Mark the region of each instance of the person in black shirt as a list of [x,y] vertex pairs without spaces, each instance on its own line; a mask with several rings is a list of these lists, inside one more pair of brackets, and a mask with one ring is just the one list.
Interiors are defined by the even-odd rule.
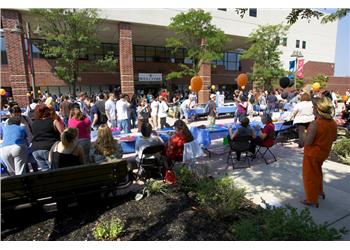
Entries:
[[93,104],[90,111],[92,119],[92,128],[96,129],[102,124],[103,124],[107,123],[107,117],[105,113],[105,97],[103,93],[102,92],[99,96],[99,100],[95,102],[94,106]]
[[210,99],[208,103],[209,114],[208,115],[208,120],[210,125],[214,125],[215,124],[216,114],[217,116],[216,107],[216,96],[215,94],[211,94],[210,97]]

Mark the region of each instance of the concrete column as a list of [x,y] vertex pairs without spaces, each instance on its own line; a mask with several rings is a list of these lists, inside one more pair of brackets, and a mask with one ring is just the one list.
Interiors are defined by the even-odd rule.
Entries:
[[5,35],[7,56],[8,61],[9,77],[10,84],[15,101],[22,107],[24,107],[29,104],[29,99],[26,95],[28,91],[28,87],[30,86],[29,80],[29,76],[28,72],[24,41],[23,32],[13,32],[10,30],[15,28],[17,24],[22,24],[22,20],[21,15],[17,10],[11,10],[1,9],[1,18],[4,30]]
[[133,58],[133,54],[132,35],[132,31],[130,23],[119,23],[119,54],[120,72],[121,92],[127,94],[131,97],[132,94],[134,94],[134,81]]

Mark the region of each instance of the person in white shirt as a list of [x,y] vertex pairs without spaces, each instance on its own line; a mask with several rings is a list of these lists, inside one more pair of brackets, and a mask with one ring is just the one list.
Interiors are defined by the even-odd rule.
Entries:
[[114,93],[110,93],[109,96],[108,100],[105,103],[105,110],[108,121],[107,120],[107,125],[111,128],[115,128],[116,126],[116,105],[114,101],[115,97]]
[[165,127],[170,127],[170,125],[166,123],[167,114],[168,108],[168,106],[165,100],[162,96],[159,96],[160,103],[159,106],[158,117],[159,115],[161,129],[163,129]]
[[158,117],[159,103],[157,99],[153,99],[155,98],[151,95],[150,97],[151,109],[151,122],[154,129],[158,129],[159,128]]
[[117,112],[117,119],[118,127],[126,133],[130,133],[130,124],[128,120],[128,109],[130,105],[131,104],[126,101],[126,94],[121,94],[120,96],[120,100],[118,100],[116,104]]
[[299,148],[303,148],[304,146],[304,141],[306,133],[306,129],[307,129],[309,125],[315,118],[313,110],[313,106],[310,95],[307,93],[303,93],[301,96],[301,102],[297,103],[293,108],[292,117],[294,117],[294,119],[293,124],[297,125],[299,141]]
[[184,118],[183,117],[184,115],[185,119],[185,123],[188,123],[189,115],[190,103],[191,103],[190,99],[187,99],[183,101],[180,106],[180,119]]

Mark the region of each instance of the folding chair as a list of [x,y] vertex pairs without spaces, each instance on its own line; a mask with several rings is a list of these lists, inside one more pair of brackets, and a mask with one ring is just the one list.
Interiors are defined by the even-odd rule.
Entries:
[[138,162],[137,160],[136,162],[138,167],[139,175],[141,169],[144,169],[146,173],[146,178],[150,178],[154,172],[155,171],[162,179],[163,177],[162,167],[164,167],[164,159],[162,155],[163,151],[164,153],[165,146],[162,144],[158,145],[149,146],[143,149],[141,157]]
[[184,144],[183,156],[182,161],[172,161],[171,164],[171,168],[172,168],[177,164],[181,166],[185,166],[189,168],[191,170],[193,170],[195,166],[195,162],[197,158],[206,156],[205,155],[204,151],[196,140],[194,140],[190,142]]
[[[271,150],[272,147],[276,144],[277,144],[277,140],[276,139],[280,132],[281,131],[273,131],[275,132],[271,135],[267,135],[270,136],[272,136],[274,140],[274,144],[268,147],[267,146],[257,145],[257,150],[254,156],[256,157],[259,153],[261,155],[267,165],[269,164],[277,161],[277,159]],[[266,157],[267,152],[268,153],[270,153],[274,160],[269,162]],[[263,150],[264,147],[265,151],[263,153],[259,151]]]
[[232,141],[233,140],[229,140],[230,150],[228,154],[227,161],[227,169],[229,165],[230,160],[232,162],[232,166],[234,170],[234,156],[233,154],[234,152],[236,156],[237,154],[235,153],[239,152],[242,154],[245,154],[245,160],[249,161],[248,162],[248,167],[246,168],[250,168],[251,167],[251,163],[250,158],[252,154],[251,149],[251,145],[253,138],[250,136],[241,136],[243,137],[238,137],[238,138]]

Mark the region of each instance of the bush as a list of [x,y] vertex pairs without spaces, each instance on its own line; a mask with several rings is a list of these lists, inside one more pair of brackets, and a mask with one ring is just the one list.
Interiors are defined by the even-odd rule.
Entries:
[[194,173],[188,169],[184,167],[177,170],[176,172],[177,182],[180,189],[186,192],[190,192],[194,193],[195,198],[201,208],[206,210],[211,216],[216,217],[216,216],[223,217],[234,214],[240,208],[242,203],[244,199],[245,193],[244,189],[237,188],[234,184],[232,178],[226,177],[220,179],[216,179],[209,177],[204,177],[200,178]]
[[349,164],[350,164],[350,139],[344,139],[337,141],[333,146],[333,151],[336,155],[340,156],[339,157],[344,163]]
[[235,186],[232,179],[228,177],[226,177],[219,179],[203,178],[198,181],[196,188],[196,199],[201,207],[207,210],[211,216],[215,216],[224,217],[228,215],[232,215],[240,209],[244,200],[245,193],[244,189],[238,188]]
[[276,208],[271,208],[269,205],[266,210],[261,211],[257,216],[252,217],[241,220],[239,224],[233,225],[232,230],[237,240],[313,240],[336,240],[341,239],[342,235],[346,233],[347,230],[345,228],[338,230],[334,228],[330,228],[325,224],[318,225],[313,221],[308,208],[303,209],[299,214],[297,209],[287,205],[286,207]]
[[116,240],[124,231],[124,225],[119,218],[112,218],[111,221],[103,221],[98,223],[95,228],[93,232],[94,238],[97,240]]

